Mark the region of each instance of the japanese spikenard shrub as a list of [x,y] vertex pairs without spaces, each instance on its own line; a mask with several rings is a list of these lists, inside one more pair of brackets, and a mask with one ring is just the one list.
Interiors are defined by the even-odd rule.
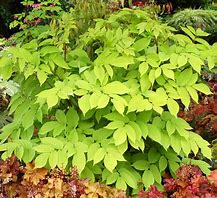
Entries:
[[198,102],[198,91],[207,94],[211,93],[207,85],[201,80],[200,75],[202,68],[214,69],[216,63],[217,44],[211,45],[199,37],[207,35],[203,31],[190,28],[183,28],[188,36],[174,33],[174,29],[168,26],[150,18],[146,12],[139,10],[124,10],[105,19],[97,20],[96,26],[80,37],[78,44],[74,49],[63,47],[69,44],[67,39],[74,28],[73,18],[68,14],[63,14],[62,19],[51,23],[50,30],[29,43],[20,46],[12,47],[2,52],[0,62],[0,74],[6,79],[11,78],[12,74],[20,85],[20,91],[12,97],[10,105],[10,112],[14,117],[13,122],[3,128],[3,132],[0,135],[2,156],[2,160],[14,154],[26,163],[35,160],[36,167],[42,167],[67,169],[76,165],[82,177],[113,184],[120,189],[134,189],[134,193],[140,187],[148,188],[152,183],[161,188],[161,178],[166,168],[173,174],[182,163],[191,163],[200,166],[205,173],[209,173],[209,167],[205,162],[189,159],[188,156],[200,152],[207,158],[211,158],[209,144],[198,135],[191,131],[191,127],[183,120],[177,117],[180,103],[187,109],[191,101]]

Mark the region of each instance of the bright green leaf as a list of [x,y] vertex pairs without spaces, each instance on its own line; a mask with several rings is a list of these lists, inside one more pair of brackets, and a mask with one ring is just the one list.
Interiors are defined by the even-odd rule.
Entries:
[[106,152],[107,151],[103,148],[99,148],[94,155],[94,164],[96,164],[104,159]]
[[45,167],[45,166],[47,163],[48,159],[50,155],[50,153],[43,153],[39,155],[38,155],[35,160],[35,166],[36,168],[40,168]]
[[136,169],[142,171],[147,170],[149,167],[149,162],[145,160],[139,160],[135,162],[131,165]]
[[124,143],[127,139],[127,135],[125,129],[125,127],[121,127],[119,128],[114,132],[113,136],[115,143],[115,145],[120,145]]
[[192,86],[193,88],[207,95],[211,94],[213,92],[211,92],[209,87],[205,84],[201,83],[197,84],[196,84]]
[[53,62],[57,65],[62,68],[69,69],[69,67],[67,63],[65,61],[63,57],[63,55],[62,57],[60,53],[57,53],[59,54],[55,54],[57,55],[53,58],[52,59]]
[[87,111],[89,111],[91,107],[90,106],[90,94],[89,96],[88,94],[83,96],[78,100],[78,104],[84,115],[85,113],[86,115]]
[[72,165],[78,168],[79,173],[80,173],[84,170],[86,163],[86,158],[84,153],[82,152],[78,152],[73,156]]
[[149,67],[149,66],[146,62],[142,62],[139,66],[139,71],[141,76],[142,76],[148,71]]
[[160,172],[164,171],[166,169],[167,165],[167,159],[163,156],[161,156],[159,162],[159,168]]
[[57,166],[58,162],[58,153],[56,151],[52,151],[54,152],[50,153],[49,160],[49,164],[51,168],[52,169],[53,169]]
[[168,98],[167,105],[168,109],[172,115],[177,116],[177,115],[179,111],[179,106],[177,102],[171,98]]
[[113,171],[117,165],[117,161],[116,158],[111,154],[109,153],[105,155],[104,162],[105,167],[111,172],[113,172]]
[[142,180],[145,187],[147,189],[152,185],[154,184],[154,177],[151,171],[149,170],[145,170],[142,176]]
[[116,182],[116,187],[117,189],[126,190],[127,188],[126,182],[125,181],[122,177],[118,177],[117,181]]
[[125,94],[129,92],[130,91],[128,87],[122,83],[118,81],[114,81],[106,85],[103,89],[104,93],[109,94]]
[[161,180],[162,180],[160,172],[157,166],[153,164],[150,166],[150,171],[151,171],[154,177],[154,180],[159,184],[161,184]]

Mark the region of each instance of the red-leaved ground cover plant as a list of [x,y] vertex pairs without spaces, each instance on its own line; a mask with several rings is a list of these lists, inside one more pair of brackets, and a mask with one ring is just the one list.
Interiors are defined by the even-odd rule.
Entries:
[[175,179],[167,175],[164,179],[164,184],[165,192],[161,192],[155,187],[157,186],[151,186],[147,192],[141,191],[139,194],[139,198],[216,198],[217,196],[217,170],[212,171],[209,177],[204,176],[200,169],[196,166],[186,165],[184,165],[178,169],[176,174],[177,178]]
[[[76,168],[73,168],[70,173],[66,173],[59,169],[54,169],[49,172],[46,168],[35,168],[34,163],[28,163],[25,167],[20,163],[14,155],[12,157],[0,162],[0,197],[18,197],[27,198],[31,197],[44,198],[53,197],[76,198],[125,198],[129,198],[132,196],[128,196],[122,191],[102,184],[90,182],[89,180],[79,178]],[[172,178],[169,174],[165,174],[163,184],[166,192],[160,192],[153,184],[148,191],[141,191],[137,194],[139,198],[216,198],[217,194],[217,169],[211,172],[210,176],[206,177],[197,166],[188,165],[184,165],[178,169],[176,175],[176,179]]]
[[213,94],[209,96],[206,96],[202,94],[201,93],[199,103],[192,103],[188,111],[180,111],[179,113],[179,117],[183,118],[193,126],[195,132],[196,132],[206,139],[210,142],[215,139],[217,138],[217,89],[216,74],[205,73],[204,76],[208,82]]
[[59,169],[54,169],[49,172],[47,168],[35,168],[34,163],[29,163],[24,166],[19,162],[15,156],[12,157],[0,162],[0,197],[3,198],[9,197],[30,198],[36,197],[39,198],[48,198],[55,197],[62,198],[60,197],[69,198],[84,198],[86,197],[97,198],[101,197],[106,198],[128,198],[123,191],[112,188],[102,184],[90,182],[89,180],[84,180],[79,179],[78,173],[76,168],[73,168],[70,173],[66,173]]

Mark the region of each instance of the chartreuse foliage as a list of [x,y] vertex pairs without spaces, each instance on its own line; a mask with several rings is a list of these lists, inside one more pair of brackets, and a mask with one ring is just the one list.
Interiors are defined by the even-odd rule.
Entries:
[[[49,31],[28,43],[21,46],[12,47],[2,52],[0,62],[0,74],[7,80],[14,72],[21,89],[12,99],[10,105],[10,113],[14,115],[14,121],[3,128],[3,132],[0,135],[2,156],[3,160],[13,154],[27,163],[35,159],[36,167],[46,167],[53,168],[57,166],[62,169],[68,168],[72,165],[78,167],[81,176],[104,181],[107,184],[115,184],[117,188],[125,189],[129,187],[136,189],[140,183],[147,188],[152,184],[161,185],[161,176],[168,167],[172,175],[183,162],[191,162],[188,158],[189,153],[197,154],[199,150],[205,157],[210,158],[211,154],[208,143],[199,136],[191,131],[191,127],[183,120],[177,117],[180,102],[188,109],[191,100],[198,101],[198,91],[210,95],[209,87],[201,81],[200,72],[203,67],[214,68],[217,61],[216,58],[217,44],[211,45],[199,37],[207,34],[199,30],[185,29],[188,36],[173,33],[174,29],[168,26],[150,18],[146,12],[138,10],[124,10],[105,19],[98,20],[96,26],[83,35],[78,40],[78,45],[73,49],[68,48],[67,52],[63,50],[70,32],[75,27],[70,13],[63,15],[61,20],[52,22]],[[203,167],[204,172],[209,173],[208,166],[203,162],[194,160],[192,162]]]

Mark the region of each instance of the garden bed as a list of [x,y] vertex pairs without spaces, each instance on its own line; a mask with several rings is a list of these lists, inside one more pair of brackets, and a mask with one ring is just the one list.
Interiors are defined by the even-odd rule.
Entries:
[[11,94],[5,93],[1,101],[11,118],[2,123],[3,127],[0,134],[1,163],[0,167],[2,196],[11,197],[90,197],[120,198],[129,196],[142,198],[169,197],[185,198],[196,197],[216,197],[216,174],[215,165],[216,113],[216,87],[217,43],[205,39],[209,35],[197,26],[190,27],[188,23],[178,31],[159,19],[156,12],[152,8],[127,9],[119,10],[101,1],[80,1],[72,6],[60,2],[44,1],[40,3],[30,3],[24,0],[23,4],[28,11],[17,15],[11,27],[19,27],[21,31],[8,40],[3,41],[4,46],[0,53],[0,74],[3,78],[7,89],[9,81],[15,83],[16,91]]

